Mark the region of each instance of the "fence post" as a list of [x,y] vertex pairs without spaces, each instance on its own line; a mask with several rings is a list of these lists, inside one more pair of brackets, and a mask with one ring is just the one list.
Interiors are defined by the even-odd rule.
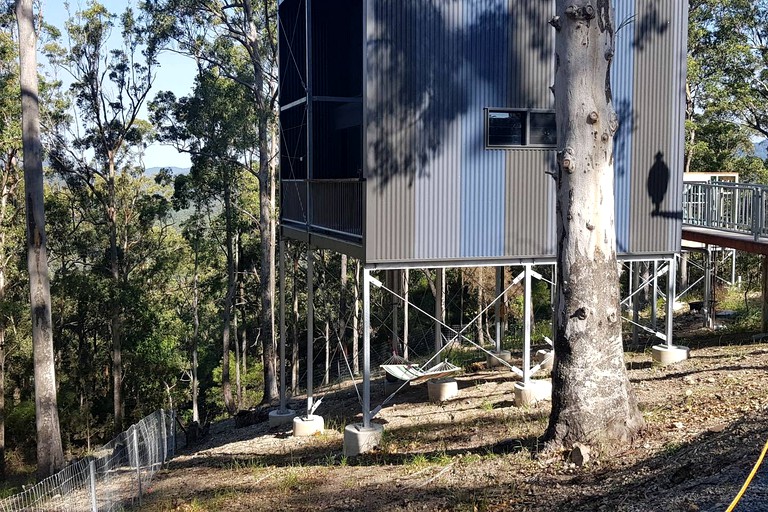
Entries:
[[175,456],[176,438],[176,419],[175,410],[171,409],[170,414],[171,427],[170,431],[171,439],[170,448],[171,446],[170,454],[171,459]]
[[162,461],[161,466],[165,465],[167,458],[167,447],[168,443],[167,442],[168,438],[167,433],[165,412],[164,409],[160,409],[160,414],[162,434],[161,436],[162,442]]
[[138,447],[138,434],[135,425],[131,427],[133,435],[132,444],[135,459],[137,480],[138,488],[138,493],[139,505],[141,505],[142,493],[141,473],[140,464],[140,457]]
[[95,464],[95,460],[89,460],[89,482],[91,501],[91,506],[92,512],[97,512],[98,510],[96,496],[96,485]]
[[762,193],[761,189],[757,187],[753,189],[752,198],[752,233],[755,241],[759,240],[762,222],[762,210],[761,206],[762,200]]

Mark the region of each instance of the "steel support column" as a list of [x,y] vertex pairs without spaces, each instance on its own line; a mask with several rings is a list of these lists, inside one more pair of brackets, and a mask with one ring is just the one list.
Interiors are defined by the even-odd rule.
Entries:
[[677,267],[675,258],[674,256],[668,261],[667,284],[666,317],[666,343],[668,347],[673,347],[674,309],[676,290]]
[[313,405],[313,370],[314,352],[313,348],[314,338],[314,256],[311,246],[307,250],[307,332],[307,355],[306,359],[307,373],[307,415],[309,415]]
[[531,366],[530,361],[532,321],[531,320],[532,309],[531,286],[531,264],[524,264],[524,271],[525,272],[524,279],[524,340],[522,358],[523,384],[528,384],[531,376],[530,374]]
[[371,415],[370,396],[371,380],[370,369],[370,346],[371,306],[370,301],[371,279],[371,272],[369,268],[364,267],[363,272],[363,391],[362,395],[363,421],[363,427],[366,428],[370,427]]
[[713,321],[712,286],[712,252],[709,245],[706,244],[704,254],[705,258],[704,263],[704,296],[703,298],[704,326],[709,328],[713,328]]
[[407,360],[409,357],[409,303],[410,298],[409,295],[409,269],[406,268],[403,272],[402,279],[403,277],[402,286],[402,294],[404,298],[403,309],[403,357]]
[[501,307],[501,303],[503,299],[500,298],[503,290],[504,266],[496,267],[495,293],[496,301],[494,304],[494,313],[496,326],[495,337],[495,349],[497,353],[500,352],[502,343],[502,334]]
[[278,262],[279,266],[279,338],[280,378],[280,406],[279,410],[281,413],[286,412],[287,403],[286,396],[286,381],[285,368],[286,364],[285,355],[286,328],[285,317],[285,242],[281,235],[279,242]]

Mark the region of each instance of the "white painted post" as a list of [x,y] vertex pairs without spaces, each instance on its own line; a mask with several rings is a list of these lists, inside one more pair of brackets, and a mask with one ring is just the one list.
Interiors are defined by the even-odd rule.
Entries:
[[526,385],[530,382],[530,368],[531,332],[532,328],[531,321],[532,306],[531,301],[531,264],[525,264],[524,269],[525,274],[524,278],[524,342],[522,359],[523,380],[523,384]]
[[307,347],[307,416],[312,409],[313,403],[313,368],[314,352],[313,350],[314,336],[314,262],[312,250],[310,246],[307,251]]
[[162,436],[161,434],[162,444],[162,458],[161,465],[164,465],[167,460],[167,440],[168,438],[167,433],[165,413],[164,409],[160,409],[161,424]]
[[676,280],[677,276],[676,261],[674,255],[669,261],[668,265],[669,265],[667,281],[666,323],[666,344],[669,348],[673,346],[672,340],[673,336],[674,307],[676,292]]
[[712,291],[711,287],[712,283],[712,259],[710,246],[707,244],[705,247],[705,259],[704,264],[705,268],[704,277],[704,299],[703,307],[705,319],[704,327],[713,328],[712,302]]
[[501,350],[502,338],[501,306],[502,299],[500,296],[502,292],[503,285],[504,267],[500,266],[496,268],[496,274],[495,293],[496,301],[494,305],[494,313],[496,324],[495,349],[498,354]]
[[639,263],[635,262],[630,262],[630,282],[631,280],[630,290],[633,316],[632,314],[632,335],[633,345],[636,346],[639,342],[639,329],[638,324],[639,320],[640,298],[639,290],[640,278],[640,272]]
[[95,461],[90,459],[89,464],[89,485],[91,502],[91,506],[92,512],[96,512],[98,511],[96,495],[96,486],[95,465]]
[[137,482],[138,490],[138,495],[139,505],[141,505],[142,492],[141,471],[140,457],[138,445],[138,436],[136,426],[131,426],[132,434],[132,449],[134,454],[134,458],[136,469]]
[[369,268],[364,267],[363,272],[363,398],[363,428],[369,428],[371,419],[370,394],[370,329],[371,325],[370,318],[371,309],[370,300],[371,278],[371,272]]
[[409,357],[409,299],[410,301],[409,292],[409,269],[405,268],[403,275],[403,293],[402,295],[404,299],[403,310],[403,356],[407,361]]
[[172,459],[175,455],[176,439],[176,423],[175,418],[176,420],[175,410],[172,409],[170,412],[170,417],[171,425],[170,434],[171,438],[170,447],[170,456]]

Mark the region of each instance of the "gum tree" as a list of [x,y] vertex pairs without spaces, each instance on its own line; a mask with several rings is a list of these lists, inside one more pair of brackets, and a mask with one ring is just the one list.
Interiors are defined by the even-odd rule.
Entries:
[[38,476],[42,478],[53,474],[63,467],[64,461],[57,404],[55,366],[52,331],[51,302],[45,221],[43,178],[43,155],[40,130],[39,86],[37,72],[37,38],[33,17],[32,0],[17,0],[15,7],[19,38],[19,50],[23,156],[27,237],[27,266],[29,271],[34,369]]
[[546,436],[552,446],[570,447],[576,442],[590,444],[603,443],[612,444],[626,440],[645,425],[628,380],[623,355],[614,215],[613,180],[613,138],[619,124],[612,103],[609,76],[614,50],[615,25],[612,4],[609,0],[556,0],[556,17],[550,20],[556,31],[555,107],[558,130],[557,209],[558,256],[555,349],[556,356],[553,377],[552,409]]

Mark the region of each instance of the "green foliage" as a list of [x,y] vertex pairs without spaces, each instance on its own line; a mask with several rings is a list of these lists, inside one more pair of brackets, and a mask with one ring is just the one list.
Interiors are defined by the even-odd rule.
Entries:
[[34,460],[35,448],[36,445],[35,408],[34,400],[25,400],[14,405],[10,406],[5,419],[6,431],[6,440],[8,448],[18,450],[25,455],[28,460]]
[[764,85],[768,76],[768,29],[765,21],[768,17],[768,0],[691,0],[689,4],[688,65],[688,102],[686,127],[687,137],[686,148],[691,171],[736,171],[744,174],[743,181],[767,183],[768,173],[763,162],[753,156],[752,139],[756,136],[768,137],[768,90]]

